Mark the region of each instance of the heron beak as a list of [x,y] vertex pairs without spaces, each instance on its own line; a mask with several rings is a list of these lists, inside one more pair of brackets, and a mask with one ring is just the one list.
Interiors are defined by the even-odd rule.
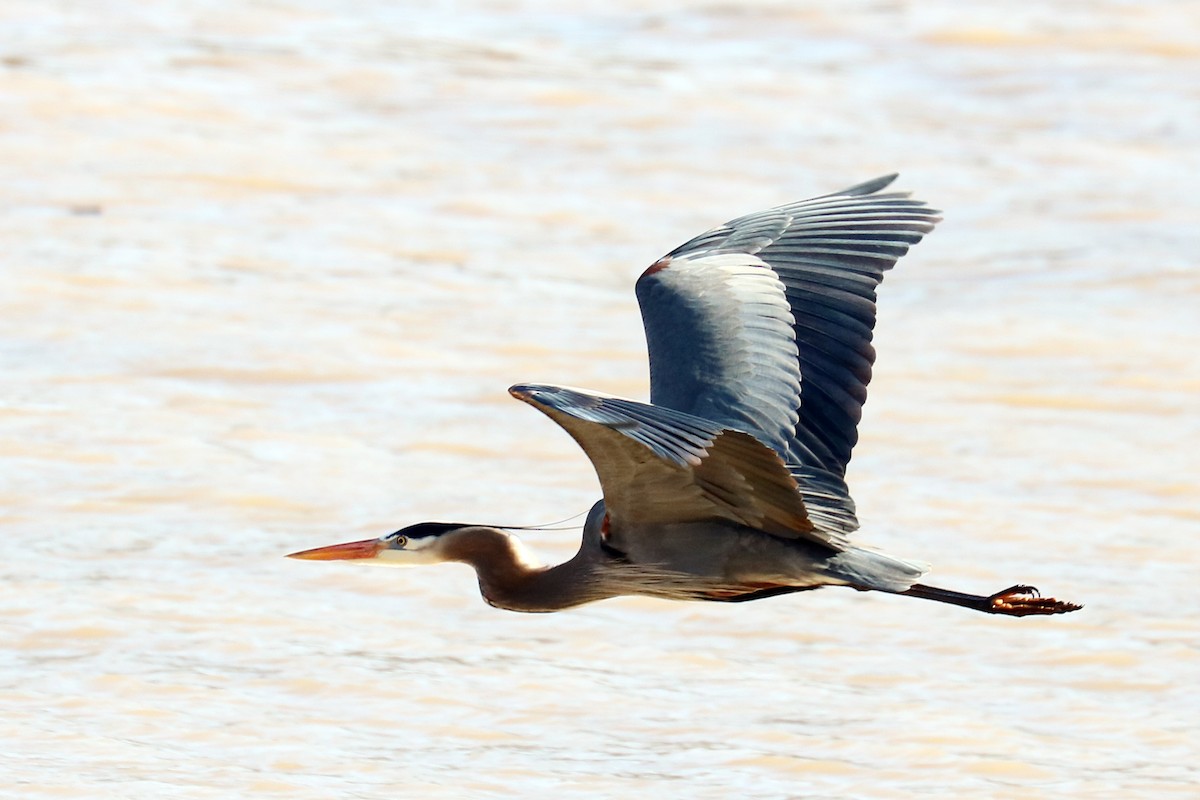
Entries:
[[386,548],[385,543],[379,539],[369,539],[360,541],[331,545],[289,554],[286,557],[309,560],[340,560],[373,559]]

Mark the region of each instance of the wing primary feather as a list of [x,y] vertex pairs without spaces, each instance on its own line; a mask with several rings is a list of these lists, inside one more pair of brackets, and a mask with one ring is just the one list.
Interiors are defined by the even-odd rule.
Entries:
[[[875,352],[872,343],[877,288],[886,272],[940,221],[939,212],[904,192],[885,190],[897,176],[887,175],[835,192],[735,218],[675,248],[640,279],[637,287],[650,348],[652,401],[754,434],[787,458],[841,477],[857,440],[857,426],[872,374]],[[843,529],[853,519],[853,510],[827,510]],[[803,493],[808,477],[796,478]]]

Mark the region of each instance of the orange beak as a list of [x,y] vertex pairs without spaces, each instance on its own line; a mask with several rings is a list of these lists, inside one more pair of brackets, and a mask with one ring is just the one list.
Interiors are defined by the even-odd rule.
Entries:
[[369,539],[360,541],[332,545],[288,554],[286,557],[309,560],[337,560],[374,559],[386,546],[380,539]]

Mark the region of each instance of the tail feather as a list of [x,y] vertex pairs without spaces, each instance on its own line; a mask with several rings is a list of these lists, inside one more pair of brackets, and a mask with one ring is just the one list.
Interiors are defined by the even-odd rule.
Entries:
[[907,561],[876,551],[859,548],[850,548],[830,558],[827,563],[830,574],[856,587],[891,592],[902,592],[909,589],[928,570],[928,566]]

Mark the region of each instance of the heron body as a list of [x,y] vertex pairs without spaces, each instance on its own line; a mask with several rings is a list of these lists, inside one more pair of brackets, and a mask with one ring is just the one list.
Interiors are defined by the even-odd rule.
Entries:
[[543,567],[513,533],[496,527],[450,523],[420,523],[374,539],[293,553],[293,557],[314,560],[348,560],[397,565],[461,561],[475,567],[484,599],[500,608],[530,612],[554,611],[620,595],[646,595],[668,599],[736,602],[836,585],[930,599],[991,613],[1017,616],[1071,612],[1079,605],[1041,597],[1033,587],[1019,585],[985,597],[918,584],[924,567],[853,543],[858,518],[844,479],[872,372],[876,290],[885,272],[940,221],[936,211],[902,193],[883,193],[894,174],[831,194],[740,217],[693,239],[652,264],[636,282],[650,358],[650,404],[562,386],[516,385],[509,393],[549,416],[579,443],[597,471],[603,495],[586,518],[579,552],[564,564]]

